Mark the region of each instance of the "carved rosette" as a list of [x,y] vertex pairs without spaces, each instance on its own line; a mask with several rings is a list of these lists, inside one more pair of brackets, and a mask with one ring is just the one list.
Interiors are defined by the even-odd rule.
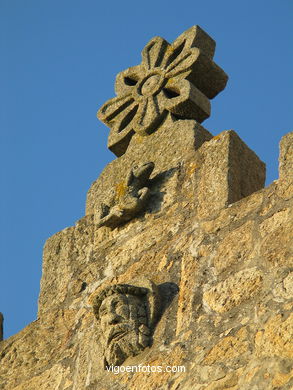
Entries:
[[212,60],[216,43],[202,30],[198,26],[194,26],[178,37],[171,45],[161,37],[152,38],[142,52],[142,61],[140,65],[129,68],[117,75],[115,86],[116,97],[107,101],[98,112],[98,118],[111,128],[108,143],[109,149],[119,156],[125,153],[131,138],[136,133],[144,136],[150,134],[156,130],[166,118],[168,114],[172,114],[172,119],[194,119],[201,122],[210,116],[210,99],[214,97],[225,87],[228,77]]

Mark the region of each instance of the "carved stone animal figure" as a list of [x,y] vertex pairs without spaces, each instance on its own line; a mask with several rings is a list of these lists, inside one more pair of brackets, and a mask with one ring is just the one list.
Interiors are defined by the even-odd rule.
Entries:
[[137,167],[132,168],[129,173],[126,180],[126,189],[122,196],[119,197],[115,205],[111,207],[103,203],[101,206],[100,217],[98,224],[98,226],[106,226],[113,229],[118,226],[130,220],[144,209],[149,198],[150,192],[149,188],[147,187],[147,183],[154,168],[154,162],[149,162]]

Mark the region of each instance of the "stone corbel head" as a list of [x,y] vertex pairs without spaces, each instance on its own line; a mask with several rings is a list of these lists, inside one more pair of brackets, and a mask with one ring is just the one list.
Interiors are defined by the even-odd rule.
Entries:
[[104,350],[104,367],[121,365],[128,357],[137,355],[152,343],[152,335],[160,310],[160,301],[157,286],[148,279],[144,278],[130,284],[117,284],[109,286],[101,291],[95,298],[93,304],[94,313],[100,324],[101,334],[101,340]]

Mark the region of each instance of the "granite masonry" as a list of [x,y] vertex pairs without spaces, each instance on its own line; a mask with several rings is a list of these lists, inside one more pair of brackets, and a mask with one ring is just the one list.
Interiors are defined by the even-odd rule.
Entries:
[[200,124],[210,115],[210,100],[226,87],[228,76],[213,60],[215,41],[199,27],[195,26],[185,32],[171,44],[159,37],[154,38],[142,49],[142,63],[118,74],[116,81],[116,96],[105,103],[97,115],[110,128],[109,147],[117,156],[104,170],[88,191],[85,216],[72,227],[67,228],[49,238],[44,246],[43,269],[39,302],[38,318],[17,334],[0,343],[0,390],[288,390],[292,388],[293,328],[293,270],[292,266],[293,232],[292,198],[293,188],[293,132],[283,136],[280,145],[279,178],[264,189],[265,165],[233,130],[224,131],[214,136]]

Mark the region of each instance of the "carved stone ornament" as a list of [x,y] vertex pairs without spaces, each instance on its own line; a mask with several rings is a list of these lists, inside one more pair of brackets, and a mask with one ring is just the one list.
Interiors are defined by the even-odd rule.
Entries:
[[210,116],[210,100],[225,88],[228,78],[224,71],[214,63],[212,59],[214,54],[215,46],[215,41],[198,26],[193,26],[182,34],[171,44],[161,37],[153,37],[142,51],[142,61],[140,65],[129,68],[117,75],[115,89],[117,96],[107,101],[98,112],[97,117],[111,128],[107,145],[111,151],[119,157],[124,154],[132,137],[135,133],[142,135],[148,135],[155,131],[166,119],[168,115],[175,119],[194,119],[200,123]]
[[121,182],[116,191],[116,197],[112,206],[102,203],[97,223],[97,227],[106,226],[112,229],[128,221],[134,217],[144,209],[149,198],[150,192],[149,188],[147,187],[147,183],[154,168],[154,162],[149,162],[137,167],[132,168],[129,173],[125,183]]
[[118,284],[110,286],[101,291],[95,298],[93,305],[94,313],[99,322],[101,331],[101,342],[103,346],[104,356],[104,367],[121,365],[128,357],[137,355],[142,352],[145,348],[151,345],[153,331],[160,309],[160,303],[158,291],[156,286],[150,279],[142,278],[133,285],[123,284]]

